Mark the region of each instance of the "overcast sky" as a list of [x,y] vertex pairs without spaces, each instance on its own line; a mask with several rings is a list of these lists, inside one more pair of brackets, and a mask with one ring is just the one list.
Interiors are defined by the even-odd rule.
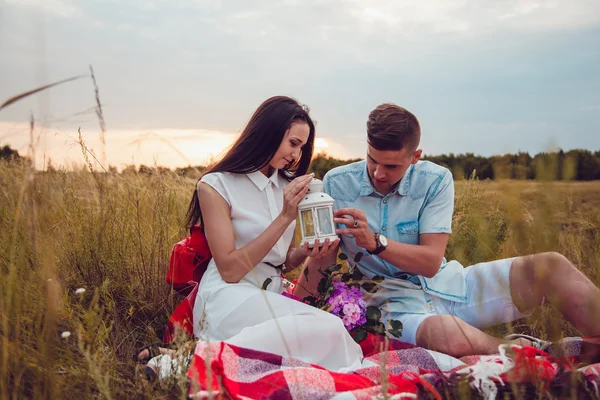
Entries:
[[[426,154],[471,152],[486,155],[523,150],[533,154],[554,147],[600,149],[600,0],[281,0],[187,0],[0,0],[0,103],[10,96],[49,82],[89,72],[90,63],[95,70],[107,126],[107,162],[121,166],[127,163],[156,163],[171,166],[203,163],[232,141],[260,102],[275,94],[291,95],[309,106],[316,121],[320,148],[338,157],[364,157],[365,121],[370,110],[382,102],[395,102],[416,114],[422,124],[422,148]],[[100,152],[93,86],[89,78],[60,86],[0,111],[0,144],[10,144],[24,154],[30,139],[26,124],[33,112],[40,137],[38,149],[59,164],[83,161],[78,147],[73,144],[80,126],[87,145]]]

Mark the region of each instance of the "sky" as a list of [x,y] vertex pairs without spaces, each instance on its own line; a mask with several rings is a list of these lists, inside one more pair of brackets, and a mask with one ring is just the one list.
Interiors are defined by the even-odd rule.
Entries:
[[[290,95],[308,106],[317,125],[318,149],[339,158],[365,157],[365,124],[369,112],[380,103],[393,102],[415,113],[422,126],[421,148],[428,155],[470,152],[486,156],[508,152],[582,148],[600,151],[600,0],[245,0],[0,0],[0,103],[14,95],[53,81],[79,75],[86,77],[32,96],[0,111],[0,145],[8,144],[27,155],[31,140],[28,122],[33,114],[35,125],[33,135],[38,163],[76,165],[84,160],[77,140],[79,127],[84,142],[103,162],[120,168],[128,164],[157,164],[172,167],[203,164],[218,156],[236,137],[260,102],[273,95]],[[105,146],[101,146],[93,83],[89,77],[89,65],[94,69],[106,124]]]

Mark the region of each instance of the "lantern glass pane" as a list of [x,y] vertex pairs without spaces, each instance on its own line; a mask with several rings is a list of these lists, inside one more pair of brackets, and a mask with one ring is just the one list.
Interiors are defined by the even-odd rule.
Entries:
[[322,208],[317,208],[317,216],[319,224],[319,230],[321,235],[333,235],[332,216],[331,210],[327,207]]
[[313,217],[312,211],[310,208],[309,210],[305,210],[301,211],[301,213],[302,221],[301,221],[304,228],[304,232],[306,237],[310,237],[315,236],[314,222]]

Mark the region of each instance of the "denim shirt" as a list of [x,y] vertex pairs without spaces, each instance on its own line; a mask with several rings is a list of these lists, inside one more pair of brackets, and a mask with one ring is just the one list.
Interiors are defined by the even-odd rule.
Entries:
[[[367,216],[369,228],[374,232],[379,232],[389,239],[412,245],[419,245],[419,234],[432,233],[451,233],[451,226],[454,203],[454,184],[450,170],[428,161],[420,161],[410,166],[402,179],[394,189],[384,196],[375,191],[368,176],[366,160],[331,169],[324,177],[324,190],[335,200],[334,209],[353,208],[362,210]],[[382,259],[368,253],[365,249],[358,247],[352,235],[342,235],[341,250],[348,255],[351,261],[356,253],[362,252],[363,256],[357,266],[369,279],[378,274],[385,278],[376,294],[368,296],[368,302],[381,307],[383,312],[400,313],[433,313],[435,297],[461,302],[467,301],[466,284],[462,271],[462,265],[455,261],[446,262],[444,258],[438,274],[431,278],[405,272]]]

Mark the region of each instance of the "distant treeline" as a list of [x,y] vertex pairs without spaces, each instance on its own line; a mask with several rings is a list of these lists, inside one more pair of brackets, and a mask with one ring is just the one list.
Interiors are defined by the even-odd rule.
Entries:
[[577,149],[566,152],[560,150],[556,152],[540,153],[532,157],[526,152],[520,152],[516,154],[509,154],[487,157],[477,156],[471,153],[461,154],[454,154],[423,157],[428,160],[444,166],[451,170],[455,179],[462,179],[469,178],[474,174],[480,179],[557,180],[571,180],[584,181],[600,179],[600,151],[593,152],[581,149]]
[[[425,156],[422,158],[446,167],[453,173],[454,179],[467,179],[475,176],[480,179],[555,180],[600,180],[600,151],[593,152],[586,150],[577,149],[566,152],[560,150],[556,152],[540,153],[532,157],[528,153],[524,152],[487,157],[479,156],[470,153],[433,156]],[[361,160],[357,159],[343,160],[320,154],[313,158],[309,172],[315,172],[315,176],[320,179],[332,168]],[[205,167],[193,167],[179,168],[174,171],[184,175],[197,174],[203,172]],[[140,165],[139,172],[148,172],[148,167]]]
[[[425,156],[422,158],[446,167],[451,171],[455,179],[467,179],[475,176],[480,179],[555,180],[575,180],[579,181],[600,180],[600,151],[593,152],[582,149],[575,149],[567,152],[561,151],[539,153],[532,157],[527,152],[523,152],[486,157],[474,155],[473,153],[440,155],[436,156]],[[173,171],[165,167],[158,167],[142,165],[138,167],[131,165],[124,168],[121,172],[125,174],[131,173],[148,174],[174,172],[179,175],[197,178],[205,171],[206,166],[192,166],[177,168]],[[314,172],[317,178],[322,179],[326,172],[335,167],[361,160],[357,159],[340,160],[321,153],[314,157],[308,172]],[[11,160],[25,160],[17,151],[6,145],[0,148],[0,159]],[[117,167],[110,166],[106,169],[111,173],[117,173]],[[46,169],[55,169],[49,164]]]
[[[488,157],[478,156],[471,153],[461,154],[453,154],[434,156],[425,156],[422,158],[446,167],[453,173],[454,179],[467,179],[475,175],[479,179],[558,180],[600,180],[600,151],[592,152],[588,150],[577,149],[566,152],[561,150],[554,152],[537,154],[532,157],[529,153],[523,152]],[[337,166],[346,164],[358,160],[339,160],[328,156],[318,155],[311,164],[311,172],[315,172],[317,177],[321,177],[329,170]]]

